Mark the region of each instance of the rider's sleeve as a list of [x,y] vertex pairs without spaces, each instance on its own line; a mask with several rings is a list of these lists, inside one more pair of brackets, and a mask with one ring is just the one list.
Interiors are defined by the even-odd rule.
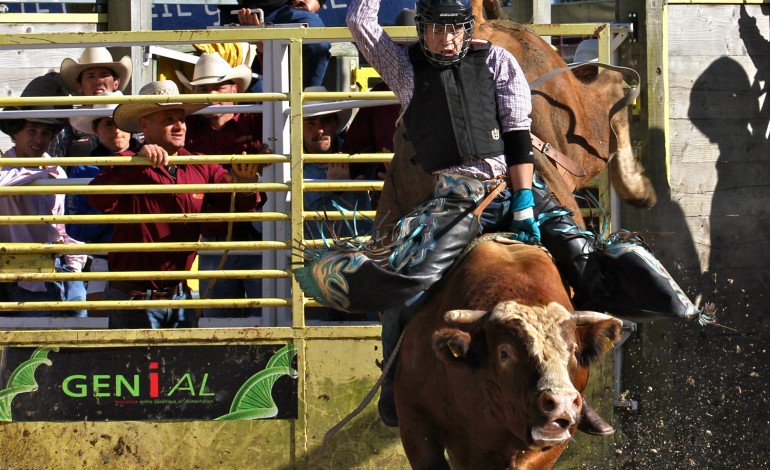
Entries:
[[378,23],[378,13],[380,6],[380,0],[352,0],[346,18],[346,22],[359,49],[368,62],[373,66],[396,95],[403,109],[407,107],[412,97],[414,86],[414,71],[408,56],[407,48],[396,44]]
[[530,116],[532,109],[531,92],[526,78],[521,68],[513,55],[505,49],[492,45],[487,61],[495,79],[496,85],[496,95],[499,116],[503,134],[517,130],[530,130],[531,124]]

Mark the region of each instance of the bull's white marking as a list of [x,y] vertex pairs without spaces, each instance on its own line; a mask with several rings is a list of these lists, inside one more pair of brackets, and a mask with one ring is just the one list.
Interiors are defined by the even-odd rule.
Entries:
[[537,385],[537,391],[550,390],[576,391],[569,380],[568,365],[571,353],[562,335],[562,324],[571,319],[572,314],[562,306],[554,302],[546,306],[529,306],[521,305],[514,301],[500,302],[492,311],[490,321],[502,323],[514,322],[526,336],[527,350],[539,369],[541,377]]
[[533,428],[531,435],[533,442],[533,448],[539,448],[557,445],[566,440],[571,439],[571,435],[568,429],[563,430],[557,434],[547,433],[538,428]]

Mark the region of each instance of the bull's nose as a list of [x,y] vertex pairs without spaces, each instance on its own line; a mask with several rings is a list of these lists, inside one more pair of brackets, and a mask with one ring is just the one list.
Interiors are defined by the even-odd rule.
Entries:
[[569,420],[570,424],[574,423],[582,406],[582,396],[576,391],[563,390],[561,391],[546,390],[541,392],[538,398],[538,406],[540,411],[552,420],[563,419]]

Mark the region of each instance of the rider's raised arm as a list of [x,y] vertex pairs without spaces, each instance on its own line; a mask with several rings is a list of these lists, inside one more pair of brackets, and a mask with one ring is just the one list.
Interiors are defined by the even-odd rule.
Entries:
[[346,17],[346,21],[354,39],[360,50],[369,63],[374,67],[398,98],[404,109],[412,98],[414,77],[413,67],[409,60],[407,49],[395,43],[378,23],[378,13],[380,6],[380,0],[353,0],[350,6]]

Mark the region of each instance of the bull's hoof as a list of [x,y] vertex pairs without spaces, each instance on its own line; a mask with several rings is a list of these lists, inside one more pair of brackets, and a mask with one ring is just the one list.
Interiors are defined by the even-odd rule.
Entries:
[[379,401],[378,402],[378,411],[381,419],[384,424],[389,427],[398,427],[398,419],[394,394],[394,386],[392,381],[387,381],[382,383]]
[[590,435],[601,436],[607,436],[615,433],[615,428],[611,425],[595,411],[584,397],[580,420],[578,424],[578,430]]

